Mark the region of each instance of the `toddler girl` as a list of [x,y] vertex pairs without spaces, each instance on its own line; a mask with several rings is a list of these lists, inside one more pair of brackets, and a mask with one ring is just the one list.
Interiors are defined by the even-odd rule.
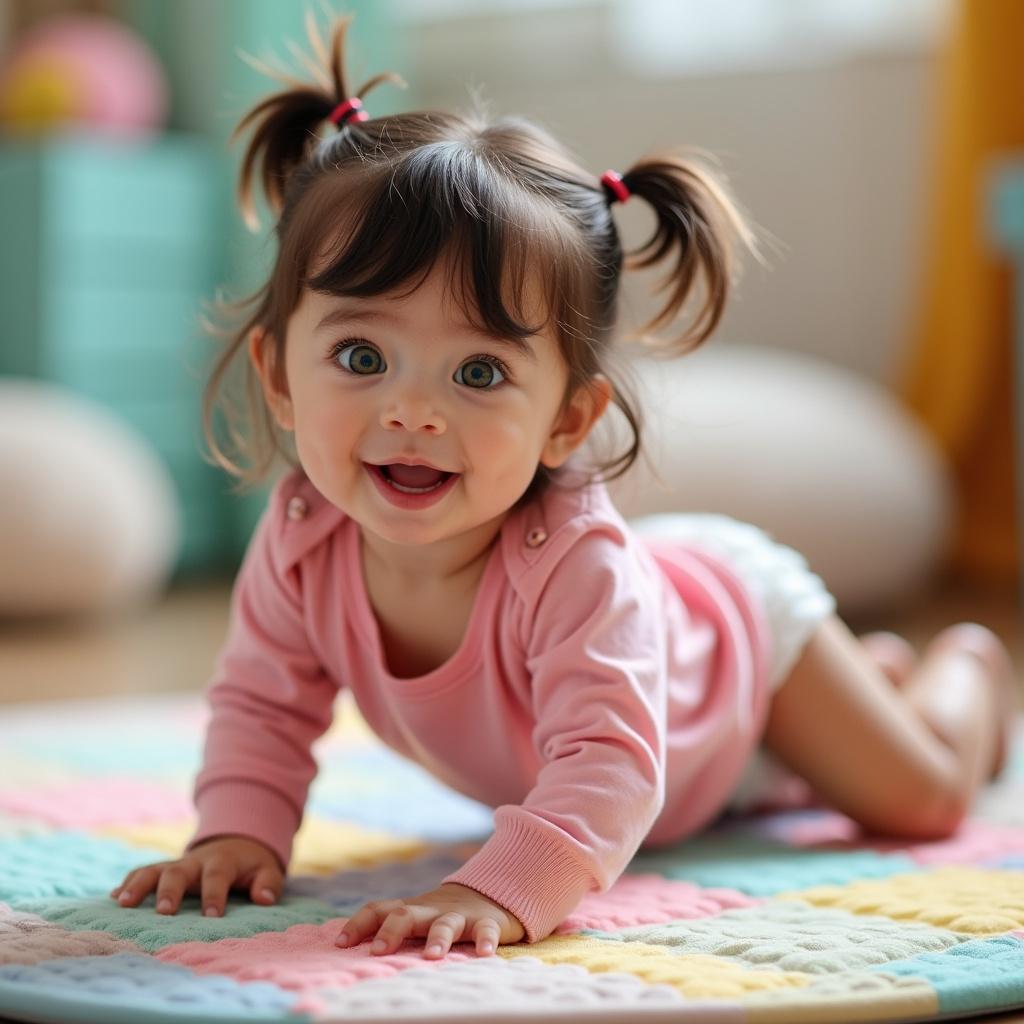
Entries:
[[[344,686],[381,740],[463,794],[495,807],[493,836],[436,889],[411,899],[371,901],[347,919],[338,946],[374,939],[372,953],[393,953],[407,937],[425,937],[428,958],[467,940],[484,956],[503,943],[543,940],[591,890],[607,891],[640,847],[677,843],[741,802],[759,747],[805,781],[812,794],[876,833],[918,839],[947,836],[963,818],[977,789],[1003,765],[1013,695],[1009,657],[993,633],[970,623],[946,630],[920,661],[898,637],[881,633],[859,643],[834,613],[835,602],[801,557],[751,526],[718,516],[658,516],[626,524],[610,502],[603,482],[624,472],[640,452],[640,413],[613,371],[611,346],[623,256],[613,214],[618,202],[649,203],[657,228],[627,266],[668,264],[666,301],[650,327],[671,322],[700,283],[704,298],[674,352],[700,345],[720,320],[733,272],[736,243],[751,249],[752,236],[725,190],[695,163],[671,151],[644,159],[622,174],[591,175],[545,132],[525,121],[427,111],[372,119],[360,101],[386,74],[351,93],[340,61],[348,20],[333,26],[329,54],[311,20],[307,27],[322,65],[317,86],[298,83],[258,104],[238,126],[255,128],[241,171],[239,198],[249,220],[256,167],[277,221],[277,260],[250,316],[221,357],[210,381],[206,423],[211,448],[228,470],[252,480],[267,472],[278,442],[296,467],[275,485],[235,583],[229,632],[208,695],[212,713],[195,791],[199,827],[181,858],[136,869],[111,895],[134,907],[155,888],[158,912],[174,914],[185,892],[199,893],[206,913],[220,914],[233,887],[265,906],[278,900],[315,766],[310,746],[331,724],[334,699]],[[244,346],[255,374],[255,435],[234,431],[234,459],[212,436],[210,406],[233,358]],[[629,450],[602,465],[585,466],[580,448],[611,401],[634,430]]]

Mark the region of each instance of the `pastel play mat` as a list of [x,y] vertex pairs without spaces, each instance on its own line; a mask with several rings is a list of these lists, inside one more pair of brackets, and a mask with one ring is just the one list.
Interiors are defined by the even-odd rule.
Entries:
[[459,944],[443,961],[424,961],[419,938],[389,957],[370,957],[368,943],[342,950],[332,944],[347,916],[369,899],[408,896],[434,886],[488,836],[492,812],[448,790],[377,742],[343,697],[335,726],[316,748],[319,767],[282,902],[265,909],[234,893],[223,918],[203,918],[192,896],[175,917],[156,915],[152,896],[137,909],[120,909],[108,894],[130,868],[177,854],[192,830],[189,791],[200,754],[205,707],[197,694],[7,707],[0,710],[0,1018],[61,1022],[288,1021],[772,1022],[930,1021],[1024,1006],[1024,757],[1020,748],[1008,774],[988,791],[955,838],[929,843],[871,841],[842,815],[818,808],[721,818],[711,830],[673,849],[641,854],[608,893],[592,895],[544,942],[501,947],[496,957],[477,958],[470,944]]

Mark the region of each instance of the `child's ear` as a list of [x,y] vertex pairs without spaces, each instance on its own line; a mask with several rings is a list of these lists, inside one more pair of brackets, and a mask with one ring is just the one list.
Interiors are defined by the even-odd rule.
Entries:
[[251,330],[248,340],[248,351],[249,357],[259,377],[265,399],[277,424],[284,430],[290,431],[294,429],[294,418],[292,405],[282,371],[280,385],[275,370],[275,348],[273,340],[260,325]]
[[567,407],[558,420],[541,454],[540,461],[549,468],[560,467],[584,441],[605,410],[612,396],[612,387],[605,376],[598,374],[576,389]]

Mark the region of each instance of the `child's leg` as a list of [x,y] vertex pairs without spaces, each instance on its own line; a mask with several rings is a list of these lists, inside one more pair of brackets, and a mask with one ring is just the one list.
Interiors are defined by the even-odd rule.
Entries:
[[818,629],[772,702],[763,743],[781,762],[807,780],[821,800],[855,819],[868,831],[887,835],[923,838],[947,836],[962,820],[978,787],[989,777],[997,747],[1002,704],[999,687],[1010,683],[996,678],[982,659],[952,644],[931,647],[902,689],[894,687],[842,621],[832,616]]
[[917,665],[918,659],[917,653],[907,640],[895,633],[883,631],[858,635],[858,639],[875,663],[884,673],[892,685],[902,688]]

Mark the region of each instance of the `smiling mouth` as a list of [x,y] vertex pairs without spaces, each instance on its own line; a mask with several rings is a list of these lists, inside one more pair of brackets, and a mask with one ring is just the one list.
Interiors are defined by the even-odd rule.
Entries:
[[437,471],[440,475],[438,479],[429,485],[419,487],[401,483],[396,480],[390,470],[390,465],[379,465],[367,464],[371,471],[378,474],[393,488],[402,493],[413,495],[420,495],[429,493],[443,487],[448,480],[455,474],[444,471]]

